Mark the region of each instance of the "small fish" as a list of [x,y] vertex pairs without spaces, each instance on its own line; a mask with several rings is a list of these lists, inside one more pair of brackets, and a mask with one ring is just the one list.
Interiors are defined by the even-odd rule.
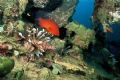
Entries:
[[112,28],[108,27],[107,26],[104,30],[104,32],[113,32]]
[[113,31],[109,24],[104,22],[103,24],[103,28],[104,32],[113,32]]
[[49,18],[44,18],[40,17],[36,20],[38,20],[38,25],[46,30],[53,35],[58,36],[60,35],[59,28],[58,24],[56,22]]

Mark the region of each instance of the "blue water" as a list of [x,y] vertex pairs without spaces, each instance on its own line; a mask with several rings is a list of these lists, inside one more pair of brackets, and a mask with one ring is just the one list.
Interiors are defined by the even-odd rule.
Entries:
[[92,15],[94,7],[94,0],[79,0],[78,4],[77,4],[75,9],[75,13],[74,13],[72,18],[74,19],[72,20],[79,22],[79,23],[84,25],[89,28],[93,27],[92,26],[92,23],[90,19]]
[[[78,0],[78,4],[77,4],[75,9],[75,13],[74,13],[72,18],[74,19],[72,20],[79,22],[79,23],[84,25],[88,28],[92,28],[92,22],[90,18],[91,18],[94,8],[94,1],[96,0]],[[113,31],[112,33],[107,33],[107,37],[106,35],[108,41],[120,41],[120,36],[119,38],[120,32],[120,26],[119,28],[120,24],[111,24],[111,29],[112,27]]]
[[[96,0],[78,0],[78,4],[76,6],[75,11],[72,17],[74,21],[76,21],[81,24],[85,25],[85,27],[90,28],[92,28],[92,22],[90,18],[91,18],[94,8],[94,1]],[[110,32],[106,33],[106,38],[108,42],[115,42],[113,47],[113,43],[109,48],[109,50],[113,51],[111,52],[115,54],[116,52],[117,54],[119,50],[120,52],[120,35],[119,37],[120,33],[120,24],[119,23],[115,24],[117,23],[113,24],[110,25],[113,31],[112,33],[108,33]]]
[[120,24],[119,23],[115,23],[110,25],[112,29],[113,32],[109,33],[106,33],[107,37],[107,41],[113,41],[120,42]]

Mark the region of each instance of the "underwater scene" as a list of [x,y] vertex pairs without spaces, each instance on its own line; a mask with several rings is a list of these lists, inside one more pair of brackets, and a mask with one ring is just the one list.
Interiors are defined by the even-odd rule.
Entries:
[[120,80],[120,0],[0,0],[0,80]]

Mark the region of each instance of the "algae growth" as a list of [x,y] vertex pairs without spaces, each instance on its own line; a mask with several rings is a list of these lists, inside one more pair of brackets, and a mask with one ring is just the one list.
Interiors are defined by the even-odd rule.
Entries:
[[[107,80],[112,80],[116,79],[119,80],[120,69],[119,68],[119,63],[120,61],[118,57],[111,52],[107,47],[112,45],[106,40],[105,32],[101,28],[100,24],[103,24],[103,28],[107,23],[107,28],[109,23],[113,23],[115,19],[112,19],[113,15],[107,15],[109,11],[108,7],[110,6],[112,10],[115,8],[118,10],[119,5],[115,2],[111,0],[103,1],[99,4],[98,2],[102,0],[96,0],[95,4],[95,8],[92,20],[93,20],[93,25],[94,29],[89,29],[85,27],[85,26],[74,21],[71,18],[75,10],[74,9],[78,1],[76,0],[0,0],[0,80]],[[117,6],[111,6],[111,4],[116,4]],[[104,7],[100,6],[104,4]],[[119,55],[119,50],[118,53]]]

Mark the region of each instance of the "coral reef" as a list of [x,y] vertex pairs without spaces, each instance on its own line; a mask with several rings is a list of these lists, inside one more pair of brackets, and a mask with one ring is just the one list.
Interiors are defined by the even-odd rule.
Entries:
[[[15,59],[14,57],[15,63],[15,64],[14,68],[11,73],[10,73],[3,78],[3,80],[5,79],[6,80],[11,80],[16,79],[20,76],[16,76],[18,75],[18,72],[21,76],[22,74],[21,79],[24,80],[60,80],[58,79],[67,80],[65,79],[74,80],[72,79],[78,80],[82,79],[83,80],[92,80],[93,78],[95,79],[97,75],[94,74],[94,69],[92,68],[90,68],[86,65],[88,64],[85,64],[83,60],[79,58],[79,59],[74,58],[71,56],[67,56],[63,58],[62,58],[58,60],[57,61],[58,57],[55,61],[56,62],[52,64],[53,69],[52,70],[43,66],[44,67],[40,67],[41,64],[42,66],[42,63],[40,59],[39,62],[41,63],[35,62],[37,63],[27,62],[22,59],[18,60],[20,59]],[[57,73],[56,70],[57,71],[59,71],[58,75]],[[22,69],[24,72],[21,73]],[[70,78],[67,77],[69,76]],[[16,74],[17,72],[17,75]]]
[[[93,17],[93,22],[99,21],[97,22],[99,23],[94,23],[95,30],[89,29],[88,29],[84,26],[75,22],[71,21],[71,23],[69,20],[71,17],[74,11],[75,6],[77,2],[77,0],[0,0],[0,63],[0,80],[103,80],[107,78],[109,79],[113,79],[118,77],[119,75],[119,68],[115,65],[119,65],[116,60],[119,60],[119,57],[114,56],[111,52],[107,49],[108,43],[106,43],[104,32],[100,30],[99,29],[100,24],[103,24],[103,26],[109,26],[108,23],[113,20],[112,19],[111,15],[107,15],[109,14],[109,7],[111,7],[111,10],[114,10],[114,7],[112,0],[108,0],[104,1],[100,0],[96,0],[95,7],[95,9]],[[57,36],[53,35],[41,26],[37,24],[37,20],[41,17],[50,19],[56,22],[52,24],[57,24],[59,25],[58,30],[56,29],[54,30],[60,31],[60,36]],[[48,23],[48,27],[44,26],[48,28],[50,27],[49,21]],[[118,6],[120,5],[116,4],[118,8]],[[109,17],[109,21],[107,21],[108,19]],[[38,22],[40,25],[41,23]],[[100,2],[99,4],[97,3]],[[103,6],[100,5],[102,4]]]
[[[77,24],[78,23],[73,22],[69,23],[66,27],[67,28],[69,33],[73,33],[74,31],[75,35],[73,39],[71,39],[73,44],[80,47],[84,49],[89,47],[88,46],[92,41],[93,43],[95,39],[95,35],[94,31],[89,29],[85,28],[85,26]],[[84,36],[83,34],[84,32]]]
[[93,23],[93,24],[95,28],[99,26],[99,28],[101,24],[102,25],[104,32],[112,32],[112,29],[110,24],[119,23],[120,19],[119,10],[120,12],[119,8],[119,4],[118,0],[105,0],[107,1],[101,0],[96,0],[95,3],[95,5],[92,19]]

